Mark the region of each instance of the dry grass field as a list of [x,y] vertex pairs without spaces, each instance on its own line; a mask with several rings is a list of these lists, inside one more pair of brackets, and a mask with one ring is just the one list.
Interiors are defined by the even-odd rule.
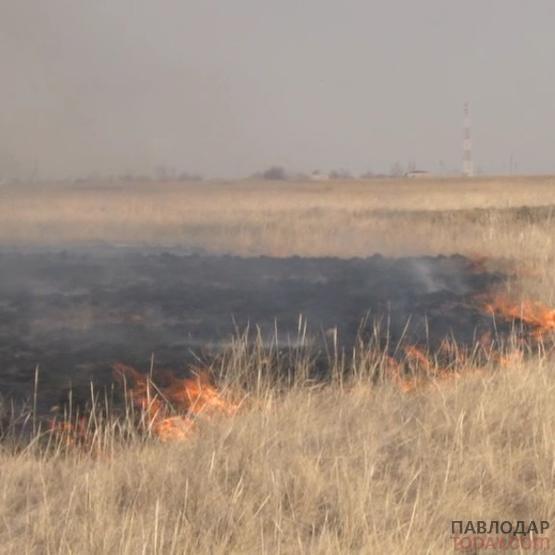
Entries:
[[132,245],[153,245],[202,249],[210,253],[229,253],[242,255],[355,257],[374,254],[399,255],[466,253],[494,256],[530,256],[530,245],[543,261],[553,252],[551,227],[555,202],[555,178],[549,177],[518,178],[459,179],[342,181],[316,182],[267,182],[133,183],[129,184],[107,183],[74,185],[6,186],[0,190],[0,245],[49,244],[104,242]]
[[[363,348],[351,361],[330,353],[331,380],[321,383],[303,379],[314,362],[308,353],[291,352],[289,362],[299,378],[287,387],[270,379],[268,353],[239,343],[212,369],[222,394],[237,410],[195,420],[194,430],[179,441],[164,441],[136,431],[128,414],[120,421],[90,418],[83,434],[37,432],[32,440],[23,440],[10,428],[0,444],[0,552],[5,553],[302,553],[441,554],[453,552],[451,520],[548,520],[555,526],[555,377],[550,335],[545,336],[528,352],[475,368],[470,359],[452,372],[430,368],[421,387],[405,387],[389,377],[386,358],[370,358]],[[9,187],[0,190],[0,245],[6,247],[107,243],[190,248],[208,252],[245,255],[357,257],[379,253],[390,256],[457,253],[484,258],[492,267],[508,263],[518,270],[514,285],[522,296],[555,305],[554,246],[555,178],[517,178],[301,183],[262,182],[124,185]],[[554,537],[544,553],[553,553]],[[149,424],[159,425],[155,414]]]
[[555,514],[554,485],[555,381],[551,365],[536,362],[477,376],[409,395],[387,385],[377,389],[364,380],[317,389],[301,386],[281,395],[269,389],[257,393],[255,406],[232,417],[205,422],[191,439],[173,444],[137,440],[122,446],[113,440],[110,430],[95,439],[103,448],[91,455],[76,452],[47,454],[32,446],[16,453],[5,446],[0,452],[1,477],[0,484],[1,545],[3,553],[356,553],[443,554],[452,552],[451,525],[452,520],[551,520]]

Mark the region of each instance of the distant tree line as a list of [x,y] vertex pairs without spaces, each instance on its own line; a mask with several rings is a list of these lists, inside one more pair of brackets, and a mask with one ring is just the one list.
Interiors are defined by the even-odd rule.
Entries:
[[275,165],[270,167],[263,171],[257,172],[250,177],[253,179],[259,179],[273,181],[283,181],[293,179],[309,179],[320,180],[324,179],[335,180],[368,179],[373,179],[396,178],[404,176],[409,172],[414,171],[416,167],[414,163],[410,162],[405,166],[399,162],[394,162],[390,168],[389,173],[375,173],[371,169],[357,176],[345,168],[331,170],[328,174],[317,170],[313,171],[312,174],[296,173],[290,172],[282,166]]

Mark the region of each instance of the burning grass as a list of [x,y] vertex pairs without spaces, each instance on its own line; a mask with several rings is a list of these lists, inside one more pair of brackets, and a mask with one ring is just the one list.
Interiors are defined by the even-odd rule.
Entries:
[[128,365],[117,363],[114,367],[116,377],[126,385],[131,382],[131,387],[126,389],[126,393],[132,404],[140,410],[143,426],[151,433],[163,441],[183,440],[189,437],[195,428],[195,421],[201,417],[209,417],[217,413],[224,414],[230,416],[237,412],[239,405],[226,400],[220,393],[212,382],[206,370],[192,371],[191,377],[179,378],[168,372],[163,373],[162,378],[165,383],[160,386],[156,386],[153,381]]
[[490,301],[485,304],[485,309],[495,317],[512,320],[525,326],[532,331],[532,335],[539,340],[548,334],[555,332],[555,309],[550,308],[539,302],[530,300],[526,300],[520,303],[516,303],[506,295],[501,294],[496,296]]
[[[238,337],[230,350],[204,367],[189,368],[187,376],[179,377],[173,372],[152,367],[147,375],[124,363],[116,363],[113,368],[114,376],[122,391],[125,412],[111,410],[112,429],[127,430],[120,437],[130,433],[156,439],[164,443],[188,441],[195,436],[200,422],[210,422],[216,418],[236,416],[245,398],[259,396],[261,390],[287,391],[300,385],[350,387],[354,383],[367,382],[369,391],[374,392],[385,384],[395,387],[406,394],[450,387],[460,379],[472,376],[486,377],[497,369],[505,369],[523,364],[532,356],[551,357],[553,350],[552,310],[536,302],[518,304],[509,300],[508,295],[490,295],[486,301],[481,296],[475,300],[495,319],[511,321],[513,325],[511,337],[493,336],[490,330],[484,333],[474,345],[460,345],[446,336],[434,353],[422,345],[406,343],[390,348],[380,347],[382,338],[378,330],[368,341],[359,338],[351,357],[340,350],[335,336],[324,361],[307,347],[279,349],[276,343],[268,346],[259,335],[253,345],[246,335]],[[98,400],[92,395],[86,410],[66,406],[63,417],[55,417],[48,422],[49,441],[71,449],[76,448],[90,452],[102,450],[96,438],[99,429],[98,418],[106,420],[107,411],[98,408]],[[296,343],[307,346],[306,337],[301,336]],[[218,371],[222,388],[216,385]],[[322,363],[328,370],[322,374]],[[301,321],[298,330],[304,330]],[[122,415],[126,425],[121,425]]]
[[[136,423],[130,417],[126,443],[120,441],[125,424],[118,429],[106,420],[94,430],[96,441],[104,447],[98,456],[83,455],[81,450],[60,448],[44,451],[36,441],[20,451],[1,446],[0,510],[2,551],[6,553],[78,552],[83,553],[256,553],[295,552],[326,553],[351,552],[392,553],[444,553],[452,551],[450,521],[465,518],[539,519],[552,520],[555,515],[554,487],[555,377],[550,360],[544,355],[505,368],[476,373],[461,371],[458,379],[405,393],[389,380],[376,386],[371,376],[362,370],[348,382],[332,381],[325,386],[301,381],[283,390],[251,375],[251,400],[231,417],[197,418],[195,432],[185,441],[161,443],[136,432]],[[238,367],[227,369],[237,375],[259,363],[259,352],[235,358]]]
[[[444,553],[450,550],[450,521],[464,518],[553,519],[555,413],[552,402],[555,386],[549,331],[537,333],[543,320],[519,318],[519,330],[503,344],[495,337],[481,337],[471,349],[446,338],[433,354],[422,345],[400,344],[390,353],[379,346],[379,335],[359,343],[349,357],[339,349],[334,336],[326,357],[327,373],[316,380],[323,363],[305,346],[284,349],[260,340],[250,343],[245,336],[236,338],[224,355],[182,377],[153,367],[146,374],[120,362],[113,369],[125,405],[116,407],[92,390],[90,402],[72,407],[27,438],[20,434],[26,423],[9,425],[0,444],[0,515],[4,524],[0,539],[5,553],[81,552],[154,553],[301,552]],[[513,319],[512,311],[483,305],[485,310],[496,309],[495,318]],[[26,414],[27,425],[36,419]]]

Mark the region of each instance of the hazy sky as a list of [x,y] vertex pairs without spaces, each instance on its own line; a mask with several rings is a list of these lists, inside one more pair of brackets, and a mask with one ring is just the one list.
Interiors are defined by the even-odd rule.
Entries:
[[346,167],[354,171],[388,171],[392,163],[414,161],[418,167],[437,171],[442,160],[446,168],[460,169],[462,154],[462,112],[465,99],[471,101],[475,163],[490,172],[507,172],[512,154],[521,172],[555,172],[555,2],[551,0],[380,0],[0,0],[0,173],[29,174],[36,165],[40,177],[67,176],[96,172],[150,172],[158,163],[211,176],[243,176],[277,163],[297,171]]

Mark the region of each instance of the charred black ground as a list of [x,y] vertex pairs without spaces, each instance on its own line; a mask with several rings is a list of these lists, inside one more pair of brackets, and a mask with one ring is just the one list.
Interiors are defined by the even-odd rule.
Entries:
[[340,344],[347,349],[356,337],[362,319],[368,314],[367,334],[375,321],[380,321],[384,336],[388,334],[390,345],[396,345],[405,329],[405,342],[433,346],[449,335],[462,344],[472,344],[478,334],[492,327],[492,319],[476,304],[476,295],[492,290],[506,279],[501,273],[486,271],[463,256],[403,258],[394,259],[377,256],[365,259],[306,258],[244,258],[133,252],[124,249],[108,251],[42,253],[0,252],[0,387],[4,395],[17,397],[30,393],[35,369],[39,364],[42,391],[59,391],[71,381],[75,385],[94,381],[105,382],[111,379],[111,365],[119,359],[145,369],[153,352],[159,365],[181,369],[193,358],[191,352],[215,351],[238,330],[257,323],[266,335],[272,336],[276,327],[284,344],[296,337],[299,313],[307,320],[313,336],[321,339],[330,328],[337,327]]

